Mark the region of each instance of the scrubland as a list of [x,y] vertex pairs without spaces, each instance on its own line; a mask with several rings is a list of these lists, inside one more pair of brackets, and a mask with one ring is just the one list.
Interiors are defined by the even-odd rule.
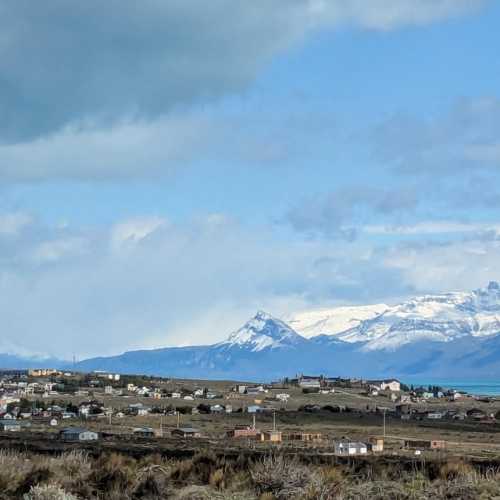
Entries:
[[190,459],[174,460],[153,454],[138,458],[116,453],[105,453],[94,457],[79,449],[55,456],[13,451],[0,451],[0,499],[47,500],[108,499],[113,500],[144,499],[180,499],[261,500],[302,499],[306,500],[379,499],[431,499],[442,498],[465,499],[487,499],[500,497],[500,470],[492,466],[477,466],[457,458],[438,461],[415,461],[410,467],[396,462],[387,463],[383,461],[361,462],[354,461],[336,465],[317,465],[273,452],[255,461],[243,455],[230,459],[207,452],[201,452]]

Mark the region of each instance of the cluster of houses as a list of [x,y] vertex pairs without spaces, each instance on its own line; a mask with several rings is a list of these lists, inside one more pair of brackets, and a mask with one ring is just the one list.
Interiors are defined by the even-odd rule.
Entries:
[[[398,395],[392,392],[391,397],[392,401],[399,403],[424,403],[433,400],[441,400],[451,402],[462,401],[468,399],[478,399],[459,391],[451,389],[449,390],[436,389],[434,392],[424,388],[416,388],[418,389],[413,389],[404,394]],[[484,401],[489,402],[488,397]],[[377,395],[372,392],[371,395]],[[478,398],[482,400],[484,399]]]
[[[171,391],[159,387],[137,386],[135,384],[129,383],[126,387],[127,394],[133,394],[142,397],[149,397],[155,399],[171,398],[172,399],[182,399],[188,401],[192,401],[196,399],[218,399],[223,397],[222,395],[205,387],[192,390],[182,389]],[[109,391],[112,389],[109,385],[104,389]]]
[[336,388],[351,388],[364,389],[369,392],[378,391],[388,391],[397,392],[401,391],[401,382],[396,379],[368,380],[360,379],[345,379],[338,377],[332,377],[304,375],[299,375],[295,378],[291,379],[286,379],[287,383],[300,388],[305,392],[334,393]]
[[21,381],[0,381],[0,398],[10,397],[15,398],[35,396],[35,395],[44,398],[50,398],[59,395],[58,384],[50,381],[30,382],[19,380]]
[[[227,437],[234,439],[242,439],[263,442],[280,443],[284,441],[297,442],[314,443],[321,442],[325,440],[324,436],[320,433],[302,432],[294,432],[284,433],[276,429],[275,424],[271,430],[261,430],[256,427],[255,423],[251,426],[238,426],[227,432]],[[369,452],[376,453],[384,452],[384,440],[378,437],[368,439],[370,440],[366,443],[352,440],[345,438],[333,441],[334,451],[335,455],[343,456],[364,455]]]
[[410,403],[401,403],[396,405],[394,413],[403,420],[452,420],[469,421],[487,424],[493,424],[497,422],[497,415],[478,408],[464,409],[456,409],[452,408],[437,410],[439,409],[424,409],[416,408]]
[[[375,408],[401,420],[464,420],[487,424],[497,422],[495,415],[477,408],[462,409],[457,405],[448,405],[447,409],[428,409],[427,402],[473,400],[471,396],[456,391],[437,388],[408,388],[396,379],[363,380],[304,375],[267,385],[251,384],[238,384],[224,394],[206,387],[181,388],[150,379],[128,377],[106,372],[95,372],[86,375],[85,384],[73,384],[71,392],[64,388],[64,396],[77,396],[81,399],[66,399],[75,402],[59,406],[54,402],[61,393],[60,381],[75,374],[48,369],[37,369],[13,376],[0,377],[0,431],[19,431],[28,426],[37,425],[62,429],[59,433],[60,439],[67,442],[94,441],[100,438],[99,434],[80,426],[67,427],[72,418],[80,421],[74,425],[89,425],[92,420],[131,417],[144,417],[150,414],[178,415],[182,413],[197,414],[227,414],[244,411],[254,417],[253,426],[237,426],[226,434],[228,438],[273,443],[288,441],[313,443],[323,441],[323,436],[318,433],[298,432],[284,433],[276,428],[261,430],[255,427],[255,416],[261,414],[273,415],[288,408],[292,387],[299,388],[305,394],[327,394],[342,393],[343,388],[359,389],[356,394],[364,394],[369,397],[384,396],[393,403],[393,408]],[[335,454],[349,456],[383,451],[383,440],[373,438],[366,443],[342,439],[334,442]],[[350,411],[345,406],[329,403],[325,406],[315,405],[314,397],[297,410],[307,412],[326,411],[335,412]],[[183,438],[198,438],[203,436],[198,429],[181,426],[178,418],[176,428],[170,431],[172,436]],[[159,431],[149,427],[137,427],[132,430],[133,436],[145,438],[163,436],[161,426]],[[403,446],[410,449],[417,448],[441,449],[444,445],[439,441],[422,443],[409,441]],[[120,409],[112,409],[110,396],[128,398],[151,398],[142,402],[119,403]],[[167,407],[157,400],[170,399]],[[43,401],[40,405],[29,403],[35,399]],[[102,401],[94,400],[96,392]]]

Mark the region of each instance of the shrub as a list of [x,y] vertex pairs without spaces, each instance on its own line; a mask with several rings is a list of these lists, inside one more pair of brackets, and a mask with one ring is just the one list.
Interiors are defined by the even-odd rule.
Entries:
[[93,470],[89,478],[99,492],[105,492],[109,496],[114,493],[130,491],[133,486],[135,478],[135,461],[120,454],[113,453],[109,455],[104,455],[95,462]]
[[225,481],[224,470],[220,468],[213,471],[210,475],[209,480],[209,484],[213,487],[217,488],[218,489],[223,489],[225,486]]
[[62,488],[57,485],[49,484],[50,485],[38,486],[32,486],[29,492],[23,495],[23,500],[77,500],[78,497],[66,492]]
[[33,487],[37,486],[46,482],[50,479],[53,474],[49,468],[45,466],[33,465],[32,469],[27,473],[21,481],[17,489],[16,494],[21,495],[29,492]]
[[269,455],[259,462],[255,464],[251,471],[251,475],[255,485],[258,494],[271,493],[278,499],[296,498],[300,495],[303,495],[310,482],[310,472],[307,467],[300,465],[295,459],[287,460],[281,455],[277,456]]

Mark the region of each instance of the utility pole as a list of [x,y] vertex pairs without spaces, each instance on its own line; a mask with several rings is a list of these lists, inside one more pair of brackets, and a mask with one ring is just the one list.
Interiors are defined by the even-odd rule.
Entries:
[[273,431],[276,431],[276,413],[277,412],[273,411]]
[[383,414],[383,436],[385,439],[386,435],[386,410],[384,407]]
[[254,413],[253,418],[253,430],[257,429],[256,428],[256,418]]
[[177,413],[177,428],[181,427],[180,426],[180,413],[179,411],[175,412]]
[[163,414],[160,414],[160,434],[159,432],[160,437],[163,437]]

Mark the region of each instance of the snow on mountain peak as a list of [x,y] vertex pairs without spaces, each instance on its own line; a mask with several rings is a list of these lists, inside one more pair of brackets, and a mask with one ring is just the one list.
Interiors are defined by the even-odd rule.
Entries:
[[324,334],[329,335],[335,335],[356,327],[363,321],[374,318],[390,308],[385,304],[374,304],[376,305],[358,306],[341,306],[329,309],[321,309],[305,311],[292,315],[287,318],[287,323],[304,337],[309,338]]
[[305,340],[284,322],[263,311],[258,311],[256,315],[246,323],[238,330],[230,335],[227,340],[218,345],[231,347],[234,346],[246,347],[253,351],[260,351],[266,348],[275,348],[288,346],[297,344]]
[[500,285],[492,280],[487,287],[468,292],[456,292],[416,297],[394,306],[377,305],[373,306],[346,307],[300,313],[290,318],[290,324],[301,334],[308,338],[323,334],[342,341],[352,343],[364,343],[363,350],[376,350],[381,349],[394,350],[406,344],[425,340],[430,341],[447,342],[463,337],[488,337],[500,334]]

